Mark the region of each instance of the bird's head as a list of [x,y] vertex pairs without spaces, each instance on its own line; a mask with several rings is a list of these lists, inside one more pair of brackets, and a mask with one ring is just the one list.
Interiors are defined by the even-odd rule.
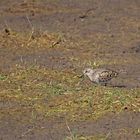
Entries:
[[82,77],[86,76],[90,77],[94,72],[94,70],[90,68],[86,68],[83,70],[83,74],[78,77],[80,78],[84,78]]
[[88,76],[92,74],[93,73],[93,69],[89,68],[85,68],[83,71],[83,75]]

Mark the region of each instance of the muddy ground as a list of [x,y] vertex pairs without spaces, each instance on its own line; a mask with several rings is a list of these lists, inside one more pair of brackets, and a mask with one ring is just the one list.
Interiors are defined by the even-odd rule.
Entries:
[[[111,85],[118,88],[122,87],[128,90],[140,89],[140,0],[131,1],[133,0],[61,0],[13,0],[0,1],[0,29],[3,38],[0,43],[0,72],[6,74],[13,73],[18,65],[27,67],[34,65],[50,70],[67,71],[73,71],[80,75],[84,67],[105,67],[114,69],[120,73],[118,79],[112,81]],[[97,120],[91,120],[71,122],[66,122],[66,120],[60,117],[53,119],[38,121],[28,124],[22,124],[19,118],[17,120],[9,116],[1,119],[0,132],[0,139],[3,140],[29,139],[44,140],[60,140],[64,139],[71,134],[71,130],[78,135],[90,136],[95,135],[105,135],[106,139],[115,140],[121,139],[122,140],[140,140],[140,116],[139,112],[125,111],[119,114],[111,113],[106,116],[102,116]],[[11,32],[17,32],[26,36],[26,33],[33,40],[37,39],[44,34],[56,34],[56,41],[52,41],[50,47],[45,47],[45,43],[40,47],[35,44],[30,47],[28,43],[22,47],[18,41],[10,36]],[[90,86],[92,85],[87,78],[84,82]],[[4,105],[0,105],[1,109],[5,107]],[[78,139],[83,139],[79,137]]]

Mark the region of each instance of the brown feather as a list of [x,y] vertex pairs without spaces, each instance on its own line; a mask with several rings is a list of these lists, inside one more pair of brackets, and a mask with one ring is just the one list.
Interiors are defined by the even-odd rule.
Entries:
[[117,76],[119,74],[117,72],[109,70],[105,70],[107,71],[102,71],[104,72],[100,73],[99,77],[99,81],[102,82],[108,81],[112,79],[112,78]]

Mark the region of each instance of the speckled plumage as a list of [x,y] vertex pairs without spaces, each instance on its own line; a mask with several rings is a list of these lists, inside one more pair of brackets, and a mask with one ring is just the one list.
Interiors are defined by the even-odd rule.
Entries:
[[90,68],[86,68],[85,70],[84,68],[83,74],[89,77],[89,79],[93,82],[98,84],[102,84],[106,85],[108,81],[110,81],[112,78],[117,77],[118,73],[112,70],[107,69],[103,68],[92,69]]

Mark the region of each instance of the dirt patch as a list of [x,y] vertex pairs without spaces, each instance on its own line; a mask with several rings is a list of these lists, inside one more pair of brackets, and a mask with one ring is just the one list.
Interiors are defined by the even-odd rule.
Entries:
[[[107,137],[108,135],[108,139],[126,139],[138,139],[140,136],[136,136],[135,138],[135,134],[131,136],[132,132],[133,131],[139,128],[140,123],[139,121],[135,122],[139,116],[140,114],[138,113],[125,112],[119,115],[114,115],[108,116],[105,118],[99,120],[94,123],[89,122],[87,123],[79,124],[78,129],[81,133],[81,134],[86,135],[86,134],[91,135],[99,133],[104,133]],[[125,131],[129,131],[131,135],[125,134]],[[117,133],[119,134],[116,134]]]
[[[130,140],[134,139],[136,140],[140,139],[140,135],[139,131],[140,121],[137,119],[140,117],[140,113],[124,112],[119,115],[111,114],[99,119],[95,121],[73,122],[75,123],[68,122],[62,118],[60,119],[46,121],[44,122],[42,119],[41,123],[39,122],[35,122],[30,124],[22,125],[17,122],[11,120],[7,122],[8,121],[5,121],[1,122],[0,132],[1,136],[1,139],[5,140],[14,139],[36,139],[46,139],[46,138],[50,140],[61,140],[66,138],[67,137],[72,137],[71,135],[79,136],[79,140],[81,135],[82,136],[86,137],[87,136],[98,136],[102,135],[105,138],[109,140],[116,140],[120,139],[122,140],[126,139]],[[17,125],[14,124],[16,123]]]

